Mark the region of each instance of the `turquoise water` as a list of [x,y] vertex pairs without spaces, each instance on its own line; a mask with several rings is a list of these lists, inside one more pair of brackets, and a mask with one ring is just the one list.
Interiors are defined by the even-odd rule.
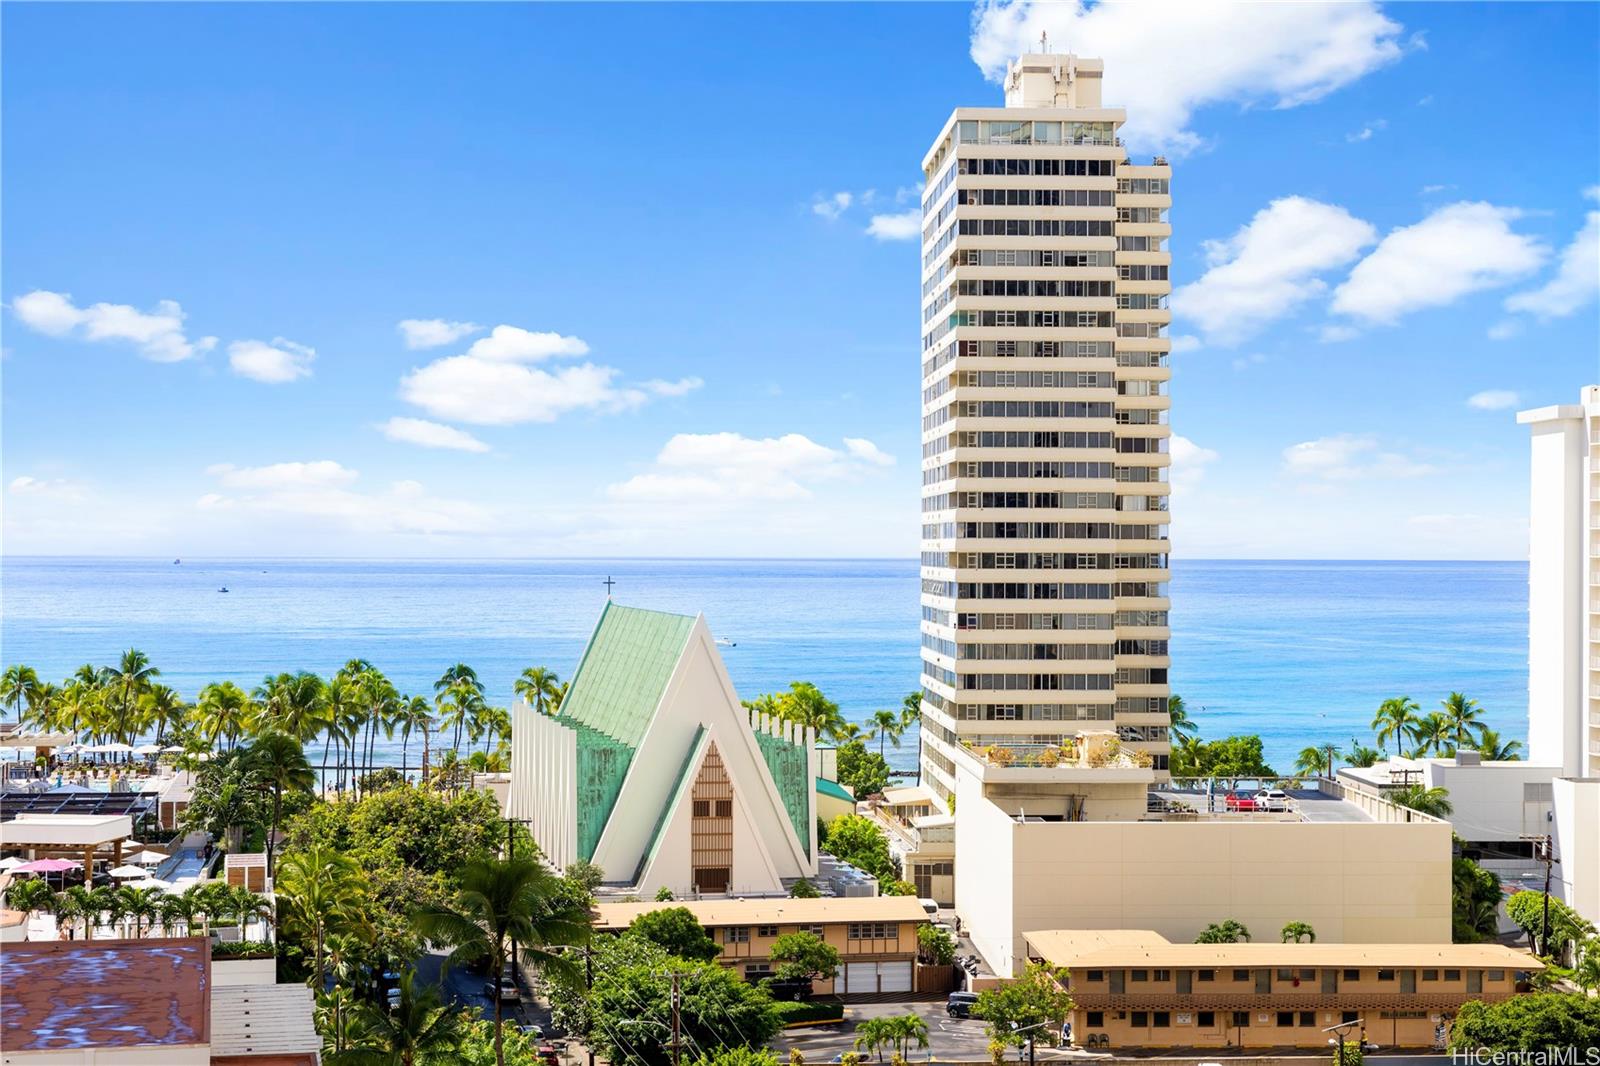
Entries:
[[[510,703],[514,679],[525,666],[546,665],[569,677],[604,599],[608,575],[622,604],[705,615],[713,632],[738,644],[722,650],[732,681],[744,699],[804,679],[816,683],[858,721],[880,707],[894,707],[918,685],[918,572],[911,560],[700,560],[406,561],[284,560],[8,558],[0,562],[0,659],[32,665],[44,678],[61,679],[83,662],[113,663],[124,648],[139,647],[162,670],[162,680],[190,698],[208,681],[230,679],[249,687],[269,673],[306,668],[327,675],[351,658],[366,658],[385,671],[403,692],[426,694],[445,667],[460,660],[475,667],[495,703]],[[1388,696],[1407,693],[1429,710],[1451,689],[1462,689],[1485,706],[1489,723],[1508,738],[1526,739],[1526,565],[1521,563],[1265,562],[1179,560],[1173,565],[1173,680],[1207,737],[1248,731],[1262,734],[1270,761],[1285,768],[1308,742],[1366,740],[1373,709]],[[908,736],[890,761],[907,768],[915,761],[915,737]]]

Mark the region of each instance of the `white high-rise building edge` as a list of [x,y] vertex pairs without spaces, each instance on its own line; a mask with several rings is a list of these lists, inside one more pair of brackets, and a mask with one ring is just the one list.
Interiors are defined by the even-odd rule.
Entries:
[[922,780],[942,800],[954,795],[956,746],[995,750],[1017,765],[1054,763],[1080,734],[1116,731],[1120,745],[1165,776],[1168,754],[1168,594],[1169,166],[1131,162],[1117,134],[1126,112],[1101,105],[1101,60],[1038,54],[1020,57],[1009,69],[1003,107],[957,108],[923,160],[922,359]]

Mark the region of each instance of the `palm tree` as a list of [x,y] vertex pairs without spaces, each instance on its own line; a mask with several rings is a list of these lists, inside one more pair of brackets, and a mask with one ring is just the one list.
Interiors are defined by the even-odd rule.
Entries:
[[901,715],[894,710],[882,709],[874,712],[871,721],[872,731],[880,741],[880,758],[885,755],[885,740],[892,740],[898,749],[901,735],[905,727],[901,725]]
[[570,681],[561,682],[561,683],[551,700],[550,705],[550,714],[555,715],[559,714],[560,709],[568,693],[570,686]]
[[194,896],[186,893],[165,893],[160,900],[160,917],[163,934],[169,937],[181,935],[178,931],[180,924],[185,935],[196,913]]
[[281,673],[275,677],[268,676],[252,695],[261,707],[253,728],[262,733],[282,732],[302,743],[312,740],[322,728],[323,694],[324,683],[318,675],[304,670],[293,674]]
[[57,685],[49,682],[42,682],[25,698],[27,706],[19,715],[19,722],[28,728],[43,731],[57,731],[56,718],[59,708],[62,691]]
[[1453,806],[1448,798],[1448,791],[1440,787],[1431,788],[1419,784],[1400,787],[1388,791],[1386,798],[1392,803],[1436,818],[1445,819],[1453,812]]
[[226,681],[207,685],[200,691],[196,711],[201,730],[209,735],[213,753],[217,750],[220,741],[225,737],[230,748],[234,747],[244,728],[250,704],[249,696],[234,682]]
[[1304,776],[1315,776],[1320,774],[1325,765],[1329,765],[1329,761],[1326,757],[1323,748],[1319,746],[1307,746],[1298,754],[1295,765],[1296,774]]
[[398,691],[388,678],[375,668],[369,668],[359,676],[359,685],[366,711],[366,734],[362,763],[365,774],[372,773],[376,739],[380,730],[388,737],[392,738],[396,715],[400,700]]
[[326,989],[327,979],[324,947],[330,933],[360,929],[364,924],[363,910],[367,904],[364,875],[355,860],[327,846],[321,845],[309,849],[293,851],[286,856],[275,885],[277,899],[281,907],[279,921],[285,932],[295,932],[311,941],[313,948],[312,970],[316,989]]
[[434,685],[436,706],[441,710],[440,721],[441,728],[452,730],[452,748],[459,752],[461,733],[482,706],[484,688],[473,669],[463,663],[457,663],[446,670]]
[[342,1062],[341,1053],[345,1051],[352,1037],[350,1021],[358,1014],[358,1002],[354,991],[348,986],[337,984],[331,989],[317,993],[314,1020],[316,1030],[332,1043],[332,1055],[325,1060],[332,1064]]
[[228,904],[230,913],[239,921],[241,941],[248,939],[247,932],[252,921],[265,920],[269,922],[274,912],[273,903],[265,896],[257,893],[242,885],[230,886]]
[[[399,1000],[392,1009],[383,1010],[364,1002],[357,1006],[351,1027],[354,1045],[334,1057],[337,1066],[420,1066],[424,1064],[453,1062],[464,1035],[464,1014],[458,1010],[442,1004],[438,990],[429,984],[416,988],[414,970],[408,970],[401,975]],[[499,1050],[499,1035],[497,1031],[497,1054]]]
[[121,913],[124,917],[133,918],[135,939],[143,938],[145,920],[149,919],[152,924],[160,912],[159,890],[154,888],[141,888],[125,885],[116,890]]
[[543,667],[530,667],[525,669],[514,683],[514,693],[525,700],[537,713],[553,715],[558,704],[561,683],[555,673]]
[[0,678],[0,702],[10,706],[14,715],[21,721],[21,707],[26,701],[32,709],[40,686],[40,681],[36,672],[32,667],[20,664],[8,667]]
[[83,885],[74,885],[57,894],[53,902],[53,910],[59,923],[77,920],[83,920],[86,940],[92,940],[95,918],[99,912],[97,901],[91,889]]
[[1241,923],[1231,918],[1219,923],[1209,924],[1196,939],[1195,943],[1205,943],[1209,944],[1247,942],[1251,941],[1251,936],[1247,928]]
[[1414,721],[1411,730],[1411,737],[1417,746],[1414,754],[1419,757],[1425,756],[1429,751],[1440,757],[1452,755],[1455,749],[1453,742],[1454,729],[1450,721],[1443,712],[1432,712]]
[[[432,712],[427,700],[419,696],[412,696],[403,699],[397,708],[396,723],[402,737],[402,771],[408,762],[409,739],[414,729],[422,729],[426,752],[428,732],[432,719]],[[422,765],[426,766],[426,754]]]
[[118,666],[114,671],[114,675],[121,688],[120,714],[116,731],[119,739],[127,740],[132,734],[128,731],[128,719],[133,709],[135,697],[142,693],[154,677],[160,676],[160,671],[154,667],[144,653],[136,649],[128,649],[122,655]]
[[780,715],[785,719],[811,728],[817,737],[835,737],[844,720],[837,704],[827,698],[814,684],[807,682],[793,682],[789,691],[779,698]]
[[1497,731],[1484,727],[1479,734],[1476,744],[1483,760],[1494,761],[1515,761],[1520,760],[1519,752],[1522,747],[1521,741],[1513,740],[1502,743]]
[[1486,727],[1481,720],[1483,712],[1476,700],[1466,697],[1462,692],[1451,692],[1441,703],[1442,712],[1448,723],[1456,748],[1470,746]]
[[1299,943],[1304,939],[1312,943],[1316,942],[1316,935],[1313,927],[1308,923],[1297,921],[1293,921],[1286,924],[1281,931],[1281,938],[1283,943]]
[[1419,705],[1407,696],[1383,700],[1371,725],[1380,748],[1385,748],[1389,739],[1394,738],[1397,756],[1404,757],[1402,742],[1409,736],[1420,709]]
[[1188,715],[1181,695],[1173,694],[1168,697],[1169,735],[1181,741],[1198,738],[1198,729],[1192,718]]
[[154,743],[161,744],[169,727],[176,729],[182,722],[189,709],[179,694],[169,686],[153,683],[139,699],[139,710],[143,729],[147,731],[152,724],[157,728]]
[[1360,744],[1356,739],[1352,737],[1350,749],[1344,756],[1345,761],[1352,767],[1365,768],[1373,766],[1380,759],[1380,752],[1376,749]]
[[280,732],[271,732],[257,740],[249,749],[247,757],[265,787],[271,791],[273,799],[272,821],[267,840],[267,875],[270,880],[274,873],[275,836],[281,819],[283,793],[287,791],[314,792],[316,783],[315,773],[306,757],[300,740]]
[[[586,906],[561,895],[560,880],[535,859],[503,860],[475,860],[462,868],[457,907],[426,907],[414,916],[414,924],[424,938],[452,949],[444,965],[487,960],[497,981],[505,966],[509,941],[518,945],[524,965],[575,977],[575,967],[565,955],[551,949],[587,942],[591,917]],[[502,1008],[499,996],[495,996],[495,1046],[497,1066],[504,1066]]]
[[12,909],[29,914],[54,910],[56,894],[46,881],[40,878],[34,877],[13,883],[6,891],[6,903]]

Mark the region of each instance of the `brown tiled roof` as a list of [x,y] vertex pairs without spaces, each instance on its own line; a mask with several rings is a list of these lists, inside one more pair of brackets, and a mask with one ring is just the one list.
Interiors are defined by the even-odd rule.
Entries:
[[1456,1009],[1469,1000],[1497,1001],[1510,998],[1511,993],[1479,992],[1402,993],[1358,992],[1328,994],[1312,993],[1202,993],[1190,995],[1162,993],[1116,994],[1073,990],[1072,997],[1077,1008],[1100,1010],[1260,1010],[1264,1011],[1328,1009],[1349,1010],[1360,1009],[1397,1010]]
[[0,1041],[9,1051],[44,1051],[145,1046],[183,1046],[209,1043],[210,951],[207,939],[193,937],[137,940],[53,941],[0,944]]

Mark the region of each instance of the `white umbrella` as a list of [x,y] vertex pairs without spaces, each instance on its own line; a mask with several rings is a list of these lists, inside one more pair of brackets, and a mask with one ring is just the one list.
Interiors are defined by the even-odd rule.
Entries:
[[118,879],[141,879],[147,877],[147,871],[140,866],[132,865],[123,865],[109,871],[111,877]]
[[12,856],[4,859],[0,859],[0,871],[8,871],[16,866],[24,864],[29,861],[20,857]]
[[126,754],[134,752],[135,749],[131,746],[124,743],[116,742],[99,745],[92,750],[109,754]]
[[145,755],[159,754],[164,750],[161,746],[153,744],[144,744],[132,749],[132,754]]
[[148,889],[152,888],[165,891],[173,887],[171,882],[155,878],[147,878],[142,880],[127,882],[127,887],[142,889]]
[[125,860],[129,863],[144,865],[154,865],[165,861],[169,856],[149,850],[143,850],[130,856],[125,856]]
[[185,749],[181,746],[168,746],[160,749],[161,753],[182,753]]

